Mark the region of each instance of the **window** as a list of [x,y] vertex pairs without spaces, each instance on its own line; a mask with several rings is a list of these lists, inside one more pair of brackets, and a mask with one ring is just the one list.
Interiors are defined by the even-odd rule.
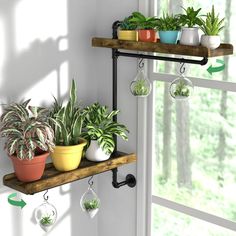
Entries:
[[[178,76],[178,63],[158,62],[150,62],[150,78],[153,83],[153,95],[149,102],[152,116],[150,118],[152,124],[149,130],[151,141],[149,147],[152,154],[152,174],[151,178],[152,186],[151,191],[150,212],[151,236],[196,236],[231,236],[236,235],[236,124],[236,80],[234,74],[235,55],[227,57],[222,57],[226,65],[225,70],[210,76],[206,69],[215,60],[211,60],[206,66],[193,65],[189,66],[186,76],[191,79],[195,87],[193,97],[186,101],[173,101],[169,95],[169,83]],[[178,1],[170,0],[152,0],[156,15],[163,11],[181,12],[180,6],[192,6],[196,8],[201,7],[204,12],[210,10],[213,3],[221,16],[226,16],[227,27],[222,33],[224,42],[230,42],[235,45],[236,41],[236,35],[233,29],[227,30],[231,23],[235,21],[236,13],[236,2],[228,0],[222,1],[201,0],[197,1],[189,0]]]

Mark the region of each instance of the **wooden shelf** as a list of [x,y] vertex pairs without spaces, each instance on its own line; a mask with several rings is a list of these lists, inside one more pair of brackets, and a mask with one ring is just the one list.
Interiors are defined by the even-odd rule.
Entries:
[[126,164],[131,163],[136,161],[136,155],[132,153],[133,154],[128,154],[120,152],[115,152],[109,160],[102,162],[91,162],[84,158],[81,162],[80,166],[75,170],[67,172],[60,172],[55,169],[52,163],[47,164],[43,175],[41,179],[33,182],[27,182],[29,183],[19,181],[16,177],[14,173],[8,174],[3,177],[3,184],[11,188],[21,192],[25,194],[32,194],[46,190],[55,187],[68,183],[88,177],[94,175],[105,172]]
[[95,47],[103,47],[107,48],[120,49],[138,51],[154,52],[158,53],[171,54],[191,56],[202,57],[215,57],[229,55],[233,54],[233,45],[229,44],[221,44],[218,49],[212,50],[205,48],[207,47],[199,46],[193,46],[166,44],[161,43],[143,42],[130,41],[114,39],[106,38],[93,38],[92,41],[92,46]]

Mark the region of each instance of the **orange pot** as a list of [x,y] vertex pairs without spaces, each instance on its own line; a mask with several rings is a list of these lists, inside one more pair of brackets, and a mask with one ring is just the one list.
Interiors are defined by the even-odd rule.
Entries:
[[152,29],[148,29],[144,30],[138,30],[138,41],[147,42],[156,42],[157,40],[156,31]]
[[45,164],[46,160],[49,155],[49,153],[47,152],[40,155],[34,157],[34,159],[30,160],[25,160],[27,159],[22,160],[18,159],[16,156],[9,156],[12,161],[16,177],[21,181],[24,182],[29,182],[37,180],[41,178],[43,174],[45,168]]

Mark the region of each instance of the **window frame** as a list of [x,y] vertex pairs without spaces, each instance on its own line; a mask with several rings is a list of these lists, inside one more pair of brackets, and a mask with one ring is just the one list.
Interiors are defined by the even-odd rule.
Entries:
[[[231,221],[200,210],[189,207],[167,199],[152,195],[152,163],[154,135],[153,129],[154,121],[153,103],[155,95],[154,91],[145,99],[138,99],[137,126],[137,154],[138,158],[137,167],[137,220],[136,218],[137,225],[136,236],[151,236],[152,208],[153,203],[185,214],[204,221],[210,223],[232,230],[236,231],[236,223]],[[232,92],[236,92],[236,82],[229,82],[205,79],[194,77],[189,77],[192,81],[195,87],[199,87],[229,91]],[[176,75],[159,73],[155,73],[153,69],[154,65],[153,60],[146,60],[146,71],[152,85],[155,80],[165,82],[171,82],[178,76]],[[139,0],[139,11],[146,13],[151,12],[151,9],[155,9],[155,0]]]

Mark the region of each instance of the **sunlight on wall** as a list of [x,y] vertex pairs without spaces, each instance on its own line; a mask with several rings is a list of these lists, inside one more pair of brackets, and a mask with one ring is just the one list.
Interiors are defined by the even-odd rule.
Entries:
[[61,36],[67,35],[67,0],[49,0],[51,1],[45,0],[37,1],[27,0],[23,0],[16,6],[15,11],[15,25],[16,33],[15,31],[16,39],[16,50],[19,52],[29,47],[31,43],[38,39],[43,41],[49,38],[53,38],[54,40]]

